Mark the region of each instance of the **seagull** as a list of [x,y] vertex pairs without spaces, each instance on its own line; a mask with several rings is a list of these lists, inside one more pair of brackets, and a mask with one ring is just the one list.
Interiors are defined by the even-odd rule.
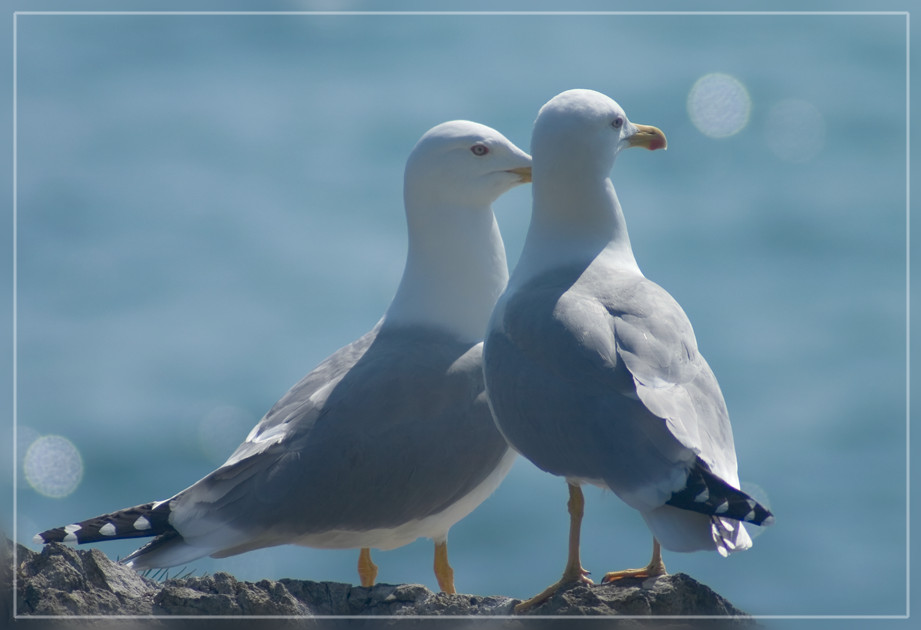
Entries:
[[176,566],[204,556],[219,558],[285,543],[320,548],[358,548],[360,584],[372,587],[378,572],[369,549],[395,549],[424,536],[435,540],[434,570],[441,591],[455,593],[453,571],[447,557],[447,531],[484,501],[504,478],[516,457],[494,425],[485,395],[482,368],[482,340],[489,316],[508,279],[505,250],[491,205],[504,192],[530,180],[530,157],[493,128],[467,121],[449,121],[424,133],[407,160],[404,179],[404,199],[408,230],[408,252],[403,276],[389,308],[371,331],[328,357],[280,398],[223,465],[178,494],[36,534],[33,542],[92,542],[122,538],[155,537],[122,561],[137,569]]
[[533,212],[522,255],[490,319],[485,341],[484,364],[487,392],[497,426],[513,448],[543,470],[565,478],[569,488],[570,538],[568,562],[560,581],[516,608],[520,613],[542,603],[566,582],[592,583],[579,560],[579,536],[585,501],[580,486],[587,483],[611,490],[643,516],[654,537],[652,560],[646,568],[607,573],[604,582],[627,577],[652,577],[666,574],[659,545],[674,551],[716,550],[723,555],[752,546],[742,521],[764,526],[774,520],[770,512],[740,489],[730,418],[715,376],[699,352],[692,327],[682,308],[665,290],[643,276],[632,251],[622,210],[608,175],[619,152],[630,147],[666,149],[667,139],[659,128],[631,123],[617,102],[592,90],[570,90],[557,95],[541,108],[533,129]]

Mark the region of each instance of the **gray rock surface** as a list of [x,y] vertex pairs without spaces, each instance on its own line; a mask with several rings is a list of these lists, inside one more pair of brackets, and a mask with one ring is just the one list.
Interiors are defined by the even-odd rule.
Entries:
[[[363,628],[378,627],[431,627],[433,620],[411,620],[412,616],[509,616],[518,600],[507,597],[434,593],[420,584],[379,584],[370,589],[339,583],[288,579],[244,582],[222,572],[207,576],[155,581],[110,560],[99,549],[79,550],[60,544],[48,544],[40,554],[17,545],[17,567],[12,568],[12,543],[3,538],[0,553],[5,555],[0,580],[4,593],[11,593],[11,570],[15,570],[18,623],[43,618],[53,626],[53,617],[100,616],[74,628],[174,628],[174,616],[197,617],[209,627],[223,627],[211,616],[295,616],[301,619],[260,619],[259,627]],[[590,587],[582,585],[564,589],[529,614],[534,615],[669,615],[688,619],[648,620],[611,620],[600,628],[667,628],[675,630],[690,628],[756,628],[752,619],[704,585],[681,573],[650,580],[623,580],[616,584]],[[524,627],[519,619],[490,620],[487,625],[470,619],[437,624],[439,628],[501,628],[516,629]],[[10,601],[0,602],[0,628],[12,615]],[[316,616],[351,616],[365,619],[325,620]],[[722,620],[693,620],[701,615],[727,617]],[[398,619],[367,619],[384,616],[410,617],[404,622]],[[142,617],[138,619],[104,619],[113,615]],[[527,628],[543,627],[537,620],[528,620]],[[559,621],[547,620],[547,627],[559,627]]]

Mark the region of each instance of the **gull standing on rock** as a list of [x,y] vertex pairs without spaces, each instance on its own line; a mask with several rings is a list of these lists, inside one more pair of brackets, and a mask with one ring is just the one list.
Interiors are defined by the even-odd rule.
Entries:
[[724,400],[712,371],[698,351],[695,335],[684,311],[666,291],[643,276],[634,258],[620,204],[608,175],[619,152],[629,147],[666,148],[666,138],[658,128],[630,123],[621,107],[607,96],[590,90],[571,90],[554,97],[539,112],[532,135],[533,175],[533,214],[521,258],[491,318],[485,340],[484,363],[487,391],[497,425],[512,447],[542,469],[566,479],[569,488],[570,538],[568,562],[561,581],[516,608],[520,612],[543,602],[564,582],[590,582],[579,559],[579,538],[584,501],[580,486],[584,482],[610,489],[642,515],[653,534],[653,558],[646,568],[607,573],[604,580],[665,575],[659,545],[674,551],[716,550],[723,555],[752,546],[741,520],[764,526],[774,520],[769,511],[740,490],[732,433]]
[[369,548],[392,549],[426,536],[435,540],[435,573],[442,592],[456,592],[446,546],[448,530],[491,494],[510,469],[514,455],[494,425],[485,396],[482,368],[482,339],[490,313],[508,278],[505,252],[491,204],[507,190],[530,180],[530,157],[492,128],[466,121],[451,121],[432,128],[415,145],[405,168],[404,197],[409,236],[407,261],[401,283],[385,315],[370,332],[334,353],[293,387],[272,408],[221,467],[169,499],[144,504],[37,534],[35,543],[58,541],[83,543],[131,537],[156,537],[124,560],[137,569],[176,566],[207,555],[219,558],[286,543],[321,548],[360,548],[359,571],[362,586],[373,586],[377,572]]

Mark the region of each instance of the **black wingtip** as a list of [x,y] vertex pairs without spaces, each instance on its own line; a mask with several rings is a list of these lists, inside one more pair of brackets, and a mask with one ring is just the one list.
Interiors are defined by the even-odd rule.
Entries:
[[773,525],[774,516],[769,510],[746,493],[731,486],[725,481],[711,472],[707,464],[698,458],[689,473],[686,487],[673,495],[666,503],[675,507],[714,516],[724,517],[761,526]]
[[33,536],[33,542],[37,544],[46,544],[52,542],[75,543],[79,544],[109,540],[156,536],[169,531],[174,531],[168,520],[170,510],[168,501],[149,503],[98,516],[81,522],[47,530]]

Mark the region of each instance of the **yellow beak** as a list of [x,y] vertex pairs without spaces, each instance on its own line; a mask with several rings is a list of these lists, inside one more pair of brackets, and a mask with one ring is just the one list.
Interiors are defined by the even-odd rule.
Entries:
[[635,134],[628,138],[628,146],[633,147],[638,146],[646,148],[650,150],[663,149],[667,149],[667,140],[665,134],[657,127],[646,125],[634,124],[637,130]]
[[530,166],[524,167],[510,169],[506,172],[509,172],[518,175],[520,178],[521,183],[528,183],[532,181],[532,170]]

